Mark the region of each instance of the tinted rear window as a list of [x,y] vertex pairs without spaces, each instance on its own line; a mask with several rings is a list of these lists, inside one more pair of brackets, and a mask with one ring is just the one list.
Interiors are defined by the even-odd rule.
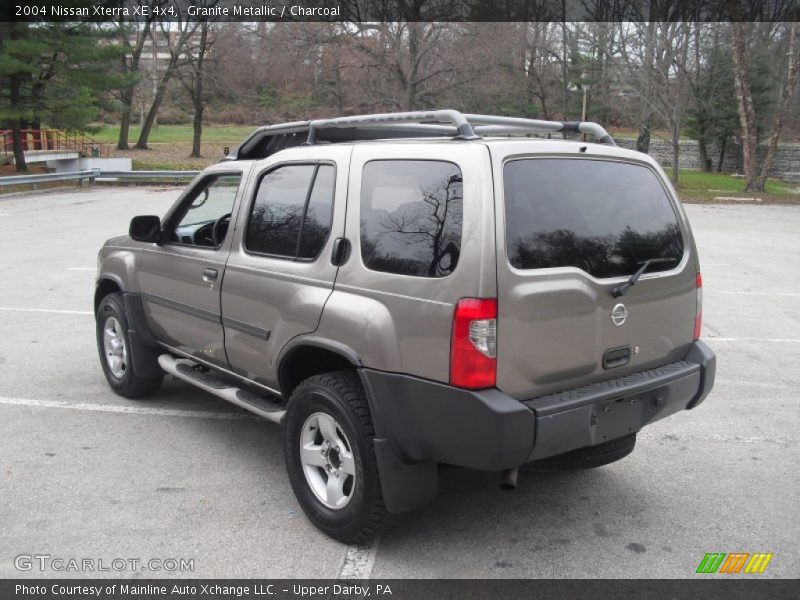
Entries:
[[579,268],[600,279],[633,274],[644,261],[655,258],[670,258],[675,260],[650,265],[648,272],[675,269],[683,254],[683,241],[677,218],[666,193],[653,172],[646,167],[630,164],[588,159],[525,159],[508,162],[504,169],[507,251],[511,265],[519,269],[532,269],[570,266]]

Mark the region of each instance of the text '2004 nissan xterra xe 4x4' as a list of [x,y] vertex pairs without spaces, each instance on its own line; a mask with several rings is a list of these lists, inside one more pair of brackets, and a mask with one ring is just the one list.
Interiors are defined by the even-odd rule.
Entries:
[[[368,539],[387,525],[391,514],[415,508],[435,498],[439,463],[502,472],[505,485],[515,486],[518,466],[536,461],[554,468],[594,468],[629,455],[642,426],[700,403],[714,386],[715,356],[700,340],[702,277],[688,219],[662,170],[650,156],[618,148],[600,125],[527,120],[442,110],[330,119],[264,127],[256,131],[229,158],[201,172],[163,218],[143,215],[132,220],[129,235],[108,240],[101,250],[95,298],[99,355],[108,384],[119,394],[133,399],[157,391],[165,372],[283,426],[285,459],[292,487],[307,517],[326,534],[348,542]],[[595,143],[531,137],[560,131],[594,135]]]

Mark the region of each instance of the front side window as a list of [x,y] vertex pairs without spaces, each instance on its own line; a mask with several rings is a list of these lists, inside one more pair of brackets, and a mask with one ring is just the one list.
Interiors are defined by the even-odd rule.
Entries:
[[172,228],[169,239],[174,243],[205,247],[217,247],[222,243],[227,233],[232,209],[241,179],[241,173],[212,176],[200,182],[186,199],[177,217],[172,222],[177,224]]
[[507,255],[512,266],[519,269],[533,269],[570,266],[580,268],[598,279],[632,275],[648,259],[662,259],[649,267],[648,272],[671,270],[677,266],[683,256],[684,246],[680,227],[669,197],[654,173],[646,167],[628,163],[586,159],[535,158],[509,161],[504,168]]
[[364,265],[371,270],[422,277],[444,277],[454,271],[458,262],[461,246],[463,203],[462,175],[458,166],[450,162],[419,160],[387,160],[368,162],[363,168],[361,199],[361,251]]
[[330,233],[335,179],[334,167],[326,164],[313,165],[286,165],[273,170],[264,175],[259,183],[252,208],[245,238],[245,247],[248,251],[287,258],[313,259],[318,256]]

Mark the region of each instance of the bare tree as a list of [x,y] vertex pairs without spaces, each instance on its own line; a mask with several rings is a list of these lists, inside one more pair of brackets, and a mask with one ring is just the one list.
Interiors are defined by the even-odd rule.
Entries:
[[155,73],[158,62],[158,38],[163,39],[169,56],[165,70],[160,77],[155,80],[155,93],[143,125],[135,148],[146,149],[150,133],[167,90],[167,86],[182,65],[185,64],[188,44],[188,40],[193,36],[200,25],[199,21],[186,21],[176,22],[176,30],[172,30],[170,22],[160,22],[158,32],[153,27],[151,34],[153,45],[154,77],[158,77]]
[[443,76],[453,72],[455,68],[444,59],[441,51],[444,33],[456,26],[439,23],[407,22],[389,23],[357,23],[355,37],[358,50],[367,58],[367,66],[380,75],[374,80],[378,87],[372,90],[378,93],[380,100],[403,110],[415,110],[425,107],[443,91],[453,84]]
[[557,103],[558,97],[552,98],[559,92],[564,92],[558,88],[559,73],[563,74],[557,39],[559,24],[546,22],[536,23],[523,23],[522,50],[519,66],[524,78],[525,100],[535,98],[541,108],[541,113],[544,119],[550,119],[553,109],[553,104]]
[[[130,24],[122,17],[115,23],[120,41],[126,52],[122,59],[122,72],[133,75],[138,73],[141,58],[147,38],[151,35],[152,24],[156,17],[154,8],[162,5],[164,0],[137,0],[134,5],[140,7],[147,7],[148,11],[143,21]],[[126,151],[129,147],[129,132],[134,94],[134,85],[122,88],[118,91],[117,96],[122,105],[119,134],[118,135],[117,149]]]
[[[626,116],[638,120],[642,130],[636,146],[648,146],[652,118],[657,117],[669,130],[672,149],[672,183],[678,182],[680,151],[680,137],[691,98],[687,73],[691,66],[689,61],[692,38],[689,23],[685,22],[645,23],[619,23],[618,43],[613,53],[620,55],[620,73],[629,90],[636,98],[632,110],[628,110]],[[643,132],[647,140],[641,140]],[[646,148],[638,147],[642,152]]]
[[[745,191],[763,191],[783,129],[784,121],[797,85],[798,71],[800,67],[800,52],[796,51],[798,30],[798,23],[771,25],[757,28],[739,20],[741,5],[732,2],[732,17],[731,30],[734,77],[743,151],[743,166],[746,183]],[[762,111],[756,111],[751,66],[751,57],[754,51],[768,47],[778,54],[778,72],[782,69],[785,59],[786,76],[781,87],[777,107],[772,109],[773,117],[770,123],[770,135],[765,159],[759,172],[757,150],[759,138],[759,118],[763,121]],[[780,38],[781,32],[788,43],[784,46]],[[755,44],[753,50],[750,43]]]
[[[208,20],[201,20],[198,30],[189,42],[185,68],[179,71],[179,77],[186,91],[190,96],[193,108],[193,134],[191,157],[201,157],[201,143],[204,111],[208,100],[208,80],[210,55],[215,39]],[[212,3],[217,4],[218,0]]]
[[731,29],[735,86],[741,130],[741,138],[743,153],[743,163],[746,182],[745,191],[757,191],[757,131],[748,68],[748,58],[745,28],[746,24],[740,21],[734,21],[731,25]]
[[764,190],[769,171],[773,162],[779,139],[783,131],[784,120],[787,114],[790,103],[797,87],[798,75],[800,68],[800,51],[796,50],[798,33],[800,29],[798,22],[785,25],[788,29],[788,49],[786,53],[788,60],[786,79],[783,84],[777,109],[774,114],[769,142],[766,155],[762,165],[761,171],[756,183],[756,188],[759,192]]

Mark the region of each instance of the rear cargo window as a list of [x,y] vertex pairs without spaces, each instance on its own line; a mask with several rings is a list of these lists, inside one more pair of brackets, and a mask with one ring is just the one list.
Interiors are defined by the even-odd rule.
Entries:
[[382,160],[368,162],[363,168],[361,202],[361,249],[363,262],[370,270],[424,277],[443,277],[451,273],[456,267],[460,253],[462,222],[462,177],[460,169],[455,164],[442,161],[412,160]]
[[580,268],[598,279],[631,275],[647,260],[655,258],[674,259],[652,264],[647,272],[663,271],[675,268],[682,258],[684,249],[680,227],[668,196],[654,173],[646,167],[632,164],[588,159],[525,159],[508,162],[504,169],[507,252],[511,266],[520,269],[533,269],[570,266]]

